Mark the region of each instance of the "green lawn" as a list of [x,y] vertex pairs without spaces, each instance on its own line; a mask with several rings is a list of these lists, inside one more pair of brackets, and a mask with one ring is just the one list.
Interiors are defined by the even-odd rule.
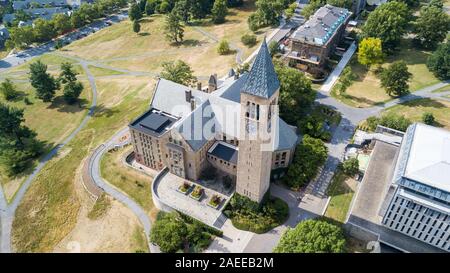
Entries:
[[123,73],[119,71],[108,69],[91,65],[88,66],[88,67],[93,76],[98,77],[105,76],[118,75],[122,75]]
[[[349,64],[357,78],[350,87],[346,90],[345,94],[337,94],[332,91],[332,95],[345,103],[355,107],[367,107],[379,104],[391,100],[392,98],[386,94],[385,90],[380,85],[380,81],[373,71],[368,71],[366,67],[357,62],[356,53]],[[401,49],[393,55],[388,57],[383,65],[384,68],[395,61],[403,60],[407,63],[408,69],[412,76],[410,83],[410,91],[413,92],[425,87],[439,82],[439,80],[430,72],[426,66],[426,60],[431,53],[427,51],[419,50],[413,47],[411,40],[403,40],[400,47]]]
[[101,162],[101,173],[103,178],[107,181],[127,194],[133,199],[150,214],[156,215],[156,210],[154,207],[151,196],[151,186],[153,178],[143,174],[138,171],[123,165],[122,161],[122,157],[129,153],[133,149],[129,147],[118,151],[114,151],[106,153]]
[[436,120],[436,126],[445,128],[450,130],[450,102],[445,100],[423,99],[419,99],[408,102],[394,106],[385,110],[383,113],[395,113],[406,117],[414,122],[422,122],[422,115],[426,112],[432,113]]
[[356,181],[352,179],[347,177],[342,171],[338,170],[335,174],[333,178],[332,182],[327,190],[327,195],[331,197],[330,201],[327,208],[324,216],[332,219],[339,222],[343,223],[345,222],[347,213],[350,207],[351,202],[354,194],[354,186],[356,186]]

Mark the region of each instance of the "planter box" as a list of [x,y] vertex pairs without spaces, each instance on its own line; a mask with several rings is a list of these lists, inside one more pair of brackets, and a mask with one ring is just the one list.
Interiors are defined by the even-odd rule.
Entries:
[[197,201],[198,201],[203,197],[204,193],[203,190],[199,196],[195,196],[193,195],[195,188],[190,194],[189,196],[193,199]]
[[191,189],[192,187],[192,185],[189,186],[186,190],[186,191],[181,190],[183,189],[183,185],[180,185],[177,189],[177,191],[185,195],[187,195]]

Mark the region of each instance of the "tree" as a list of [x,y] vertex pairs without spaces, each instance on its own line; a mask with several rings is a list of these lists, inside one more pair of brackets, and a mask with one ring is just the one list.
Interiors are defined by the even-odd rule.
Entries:
[[258,16],[256,13],[254,13],[250,15],[247,20],[248,24],[250,30],[254,32],[258,30],[260,26],[260,24]]
[[160,247],[161,251],[168,253],[175,252],[183,248],[188,231],[185,223],[178,217],[176,213],[171,213],[166,215],[161,219],[159,219],[153,224],[150,237],[150,241],[156,244]]
[[138,4],[134,2],[133,3],[130,8],[128,14],[131,21],[133,21],[140,20],[142,17],[142,12]]
[[182,21],[186,23],[189,21],[190,17],[190,2],[187,1],[189,0],[178,0],[175,4],[174,9],[173,7],[172,13],[176,14]]
[[323,0],[312,0],[301,10],[301,14],[306,18],[304,19],[309,19],[318,9],[324,5],[325,5],[325,1]]
[[219,24],[225,22],[225,18],[227,14],[227,7],[226,0],[215,0],[214,3],[211,13],[212,13],[212,20],[215,24]]
[[445,39],[447,34],[450,29],[450,21],[449,17],[442,9],[432,6],[421,7],[419,18],[416,20],[415,27],[415,33],[417,34],[417,38],[423,47],[428,48],[435,48],[437,44],[441,42]]
[[443,9],[444,5],[444,4],[443,0],[432,0],[429,2],[429,6],[431,7],[435,7],[441,9]]
[[133,21],[133,30],[135,33],[139,33],[141,28],[140,23],[137,21]]
[[45,42],[50,40],[57,35],[56,34],[56,33],[54,25],[52,20],[47,20],[40,18],[37,19],[33,21],[34,26],[33,30],[34,34],[34,40],[37,42]]
[[383,60],[382,43],[381,39],[377,38],[367,37],[369,38],[364,38],[359,44],[358,55],[358,59],[359,63],[368,67],[369,67],[375,64],[380,64]]
[[250,34],[244,34],[241,38],[241,42],[245,45],[250,48],[251,47],[255,46],[257,42],[257,38],[256,35]]
[[434,125],[435,121],[435,118],[433,114],[429,112],[424,112],[422,116],[422,120],[425,124],[430,125]]
[[78,99],[80,95],[84,88],[84,87],[82,84],[82,83],[76,81],[74,82],[69,82],[64,86],[63,93],[63,97],[65,101],[69,104],[71,104],[75,103]]
[[30,26],[25,26],[19,28],[17,27],[11,28],[9,32],[10,32],[10,38],[6,41],[8,42],[10,46],[8,47],[12,47],[20,49],[24,49],[28,47],[33,43],[34,39],[34,32],[32,27]]
[[287,19],[291,19],[293,16],[298,6],[298,3],[296,2],[291,3],[288,7],[289,8],[286,8],[284,12],[287,18]]
[[279,52],[279,46],[277,41],[271,41],[269,44],[268,48],[271,55],[272,56]]
[[6,79],[5,81],[0,84],[0,92],[3,96],[5,100],[9,101],[14,99],[18,97],[19,95],[19,93],[14,85],[10,79]]
[[345,249],[345,238],[342,229],[337,226],[322,220],[307,220],[299,223],[294,229],[290,229],[284,233],[274,251],[277,253],[342,253]]
[[230,7],[238,7],[243,5],[244,1],[245,0],[227,0],[227,6]]
[[227,40],[224,39],[220,41],[218,46],[217,49],[218,53],[221,55],[225,55],[229,54],[231,50],[230,47],[230,46]]
[[56,32],[60,35],[64,34],[68,32],[72,29],[72,27],[70,19],[66,14],[62,13],[58,13],[54,15],[53,14],[52,20]]
[[345,174],[351,176],[352,176],[356,175],[359,171],[359,162],[357,158],[351,158],[349,159],[344,161],[342,165],[342,169]]
[[180,60],[179,60],[175,62],[166,62],[162,64],[163,70],[160,76],[165,79],[181,84],[186,85],[193,85],[197,80],[195,76],[194,77],[193,72],[189,65],[184,62]]
[[308,183],[316,175],[319,168],[321,166],[325,163],[327,156],[328,149],[320,139],[313,138],[308,135],[304,135],[302,143],[298,145],[295,152],[293,161],[291,165],[288,170],[287,174],[283,178],[284,182],[290,187],[297,190]]
[[280,84],[280,93],[279,100],[280,116],[287,122],[291,124],[297,124],[298,120],[304,116],[311,107],[314,101],[316,94],[311,85],[311,81],[301,72],[293,68],[278,64],[276,64],[275,68]]
[[412,75],[408,70],[408,67],[404,61],[398,61],[393,63],[387,68],[382,71],[380,77],[381,81],[381,85],[386,91],[389,96],[400,96],[405,94],[409,92],[409,87],[408,83]]
[[147,15],[151,15],[155,13],[157,4],[157,0],[147,0],[145,7],[145,12]]
[[8,175],[14,175],[19,173],[27,167],[32,159],[38,156],[42,152],[43,144],[36,139],[36,133],[22,124],[25,121],[23,117],[23,110],[12,107],[9,106],[0,102],[0,124],[3,124],[0,128],[0,163]]
[[73,70],[73,66],[71,63],[65,62],[61,64],[61,71],[58,80],[64,84],[71,82],[75,82],[77,80],[76,76],[79,74]]
[[382,49],[387,52],[392,52],[399,43],[402,36],[406,33],[406,29],[410,16],[410,11],[405,3],[401,3],[396,1],[391,1],[378,6],[374,11],[370,13],[367,20],[362,29],[361,38],[366,38],[371,37],[376,38],[380,38],[382,42]]
[[179,17],[174,13],[169,13],[166,18],[166,21],[164,26],[165,34],[166,38],[171,42],[175,43],[179,43],[183,41],[184,33],[184,28]]
[[450,45],[448,41],[439,46],[435,52],[427,59],[427,65],[430,71],[432,71],[434,75],[438,78],[442,80],[446,80],[450,79]]
[[75,12],[77,11],[73,12],[71,16],[70,17],[70,22],[73,29],[76,29],[82,27],[84,24],[85,23],[79,12]]
[[257,0],[256,3],[257,10],[256,12],[259,19],[263,26],[274,25],[278,24],[279,22],[279,18],[281,15],[283,11],[284,7],[282,2],[278,0]]
[[32,86],[36,89],[37,97],[45,102],[51,101],[55,94],[55,92],[59,87],[57,82],[54,77],[47,73],[47,65],[43,64],[39,59],[37,62],[30,64],[30,81]]
[[331,5],[333,6],[345,8],[350,10],[352,8],[353,2],[352,0],[327,0],[326,3]]

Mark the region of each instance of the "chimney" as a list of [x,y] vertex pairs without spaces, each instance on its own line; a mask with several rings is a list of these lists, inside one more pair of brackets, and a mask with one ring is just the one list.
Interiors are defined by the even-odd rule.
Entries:
[[195,99],[193,98],[191,98],[190,103],[191,107],[191,111],[194,111],[196,107]]
[[192,96],[192,91],[190,90],[186,90],[185,92],[185,96],[186,102],[191,102]]
[[202,83],[201,82],[197,82],[197,90],[201,91],[202,89]]

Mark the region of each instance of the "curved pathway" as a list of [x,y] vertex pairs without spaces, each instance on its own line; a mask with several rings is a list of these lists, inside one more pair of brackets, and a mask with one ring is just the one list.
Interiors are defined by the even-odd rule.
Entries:
[[97,102],[97,91],[94,78],[87,66],[88,65],[81,63],[82,66],[85,71],[92,90],[92,102],[87,115],[84,118],[80,124],[64,141],[53,148],[50,152],[40,159],[38,164],[31,174],[25,181],[19,189],[12,202],[8,205],[1,186],[0,187],[0,219],[1,223],[0,246],[0,252],[4,253],[8,253],[12,252],[11,245],[11,233],[12,225],[16,210],[32,182],[37,175],[47,163],[50,160],[56,155],[57,155],[59,150],[69,143],[81,130],[87,123],[93,115]]
[[107,182],[101,177],[100,164],[102,156],[115,145],[119,143],[119,139],[128,132],[128,127],[122,129],[106,142],[98,147],[93,153],[90,159],[89,164],[89,174],[92,180],[99,187],[106,193],[122,203],[130,209],[137,217],[142,224],[145,232],[148,245],[151,252],[155,253],[159,252],[158,248],[149,242],[149,238],[151,226],[151,222],[149,217],[142,207],[141,207],[133,200],[125,194]]

